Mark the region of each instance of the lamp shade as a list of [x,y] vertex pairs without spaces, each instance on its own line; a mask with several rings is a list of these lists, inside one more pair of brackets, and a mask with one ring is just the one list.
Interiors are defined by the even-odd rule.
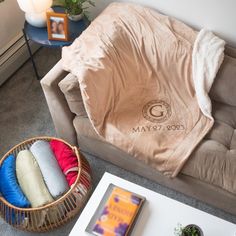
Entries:
[[46,15],[46,11],[54,11],[51,9],[50,8],[52,4],[52,0],[17,0],[18,4],[21,9],[21,10],[25,12],[25,17],[27,22],[33,26],[38,27],[45,27],[46,25],[46,19],[47,19]]
[[52,0],[17,0],[18,3],[21,10],[27,13],[40,13],[44,12],[49,8],[50,8],[52,4]]

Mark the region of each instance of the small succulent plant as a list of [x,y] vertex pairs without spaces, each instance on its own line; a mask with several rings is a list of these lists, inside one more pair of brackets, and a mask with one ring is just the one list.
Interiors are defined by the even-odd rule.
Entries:
[[175,236],[202,236],[202,234],[199,227],[196,225],[190,224],[192,225],[188,225],[184,227],[180,224],[178,224],[176,228],[175,227],[174,232]]

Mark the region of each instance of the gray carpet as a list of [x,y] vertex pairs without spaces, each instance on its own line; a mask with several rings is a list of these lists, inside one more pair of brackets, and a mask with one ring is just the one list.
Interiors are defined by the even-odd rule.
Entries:
[[[0,156],[2,156],[7,150],[23,140],[40,135],[52,136],[56,136],[52,122],[40,84],[36,79],[30,62],[29,61],[14,74],[10,80],[0,87]],[[105,171],[107,171],[115,175],[119,176],[162,194],[192,206],[209,213],[229,221],[236,223],[236,217],[191,198],[162,186],[110,164],[95,157],[85,154],[91,165],[93,172],[94,185],[95,187]],[[60,50],[44,48],[36,53],[35,58],[38,70],[42,76],[60,59]],[[46,235],[50,236],[54,235],[61,236],[68,235],[75,223],[76,219],[64,226],[51,232],[42,234],[29,233],[16,230],[4,222],[0,219],[0,236]]]

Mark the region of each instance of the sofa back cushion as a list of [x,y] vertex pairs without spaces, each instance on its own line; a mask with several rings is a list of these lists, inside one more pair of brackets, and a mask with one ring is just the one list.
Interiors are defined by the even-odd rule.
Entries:
[[210,92],[210,96],[212,100],[223,103],[233,106],[236,106],[236,92],[235,94],[236,88],[236,58],[231,57],[227,55],[225,55],[224,60],[217,74],[214,82]]
[[88,117],[87,116],[87,114],[85,110],[82,98],[79,84],[78,80],[75,76],[70,73],[64,78],[64,79],[60,81],[59,86],[65,97],[67,101],[69,107],[71,111],[72,112],[78,116]]

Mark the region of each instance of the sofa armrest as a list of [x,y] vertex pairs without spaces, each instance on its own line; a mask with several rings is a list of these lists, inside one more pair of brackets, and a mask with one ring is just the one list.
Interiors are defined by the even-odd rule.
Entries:
[[44,76],[44,78],[40,81],[48,105],[55,128],[57,135],[68,142],[73,145],[77,144],[76,133],[73,124],[73,120],[75,116],[70,110],[66,100],[58,85],[58,83],[69,73],[62,69],[61,60]]

